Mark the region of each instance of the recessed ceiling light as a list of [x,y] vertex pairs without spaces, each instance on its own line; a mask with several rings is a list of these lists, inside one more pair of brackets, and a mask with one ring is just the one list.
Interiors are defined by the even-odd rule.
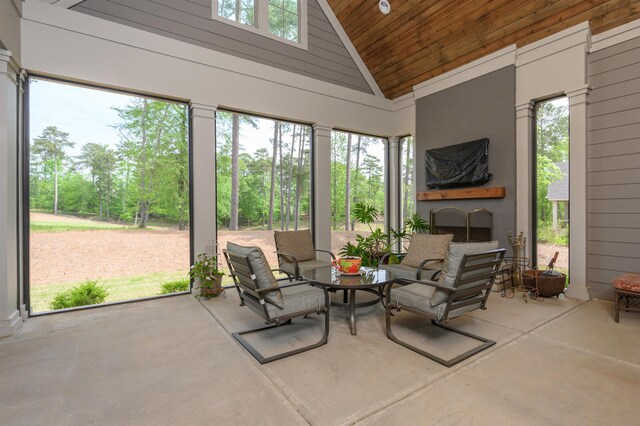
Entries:
[[379,3],[379,8],[382,13],[386,15],[387,13],[388,15],[391,9],[391,8],[390,4],[388,0],[380,0]]

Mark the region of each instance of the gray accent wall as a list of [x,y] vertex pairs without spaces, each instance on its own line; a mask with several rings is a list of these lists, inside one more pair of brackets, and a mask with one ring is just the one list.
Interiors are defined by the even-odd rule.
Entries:
[[368,84],[316,0],[308,0],[308,51],[211,18],[211,0],[86,0],[71,8],[76,11],[217,51],[303,75],[367,93],[374,94]]
[[429,218],[429,210],[451,205],[469,212],[477,208],[486,208],[494,213],[493,237],[500,241],[500,247],[507,248],[507,257],[512,253],[507,238],[508,232],[515,232],[516,212],[516,199],[515,195],[516,175],[515,159],[516,160],[515,66],[509,66],[496,71],[416,100],[416,191],[421,192],[426,191],[425,154],[426,150],[465,142],[486,137],[490,138],[489,151],[489,171],[494,174],[492,180],[482,187],[506,186],[506,197],[501,199],[483,199],[432,201],[417,201],[417,209],[425,218]]
[[588,62],[589,83],[592,90],[589,97],[588,116],[588,174],[587,178],[588,202],[588,278],[594,298],[613,300],[611,281],[617,276],[627,272],[640,273],[640,38],[636,38],[590,54]]

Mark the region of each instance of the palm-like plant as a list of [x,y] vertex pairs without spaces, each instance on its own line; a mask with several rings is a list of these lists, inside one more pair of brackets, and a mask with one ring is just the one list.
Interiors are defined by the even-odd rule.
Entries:
[[377,220],[379,213],[374,206],[361,203],[356,203],[353,209],[352,214],[357,222],[367,225],[370,231],[369,236],[356,235],[356,245],[348,242],[343,246],[339,253],[342,256],[358,256],[362,258],[362,265],[376,267],[382,257],[386,254],[391,253],[391,249],[397,241],[401,241],[414,232],[429,232],[431,228],[429,224],[425,221],[419,213],[415,213],[405,221],[405,228],[401,230],[397,230],[391,229],[389,234],[384,233],[381,229],[373,229],[371,224]]

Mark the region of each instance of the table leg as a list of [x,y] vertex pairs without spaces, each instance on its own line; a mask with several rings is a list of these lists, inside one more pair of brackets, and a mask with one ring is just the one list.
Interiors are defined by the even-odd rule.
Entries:
[[348,303],[348,292],[349,291],[345,290],[343,292],[343,302],[344,304]]
[[[354,289],[350,290],[349,298],[350,314],[350,329],[351,335],[357,335],[356,323],[355,312],[355,295],[356,291],[357,290]],[[345,291],[345,296],[346,294],[346,289]]]

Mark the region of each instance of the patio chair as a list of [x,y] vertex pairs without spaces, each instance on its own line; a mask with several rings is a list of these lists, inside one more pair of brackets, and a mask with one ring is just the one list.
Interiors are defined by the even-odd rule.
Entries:
[[[438,235],[417,233],[412,235],[408,248],[406,253],[395,253],[387,254],[381,258],[380,264],[379,268],[392,272],[396,277],[420,280],[424,278],[434,280],[442,269],[444,260],[447,254],[448,248],[453,238],[453,234],[448,234]],[[392,256],[401,259],[401,262],[396,264],[385,264]]]
[[278,258],[279,268],[291,274],[294,278],[299,279],[308,270],[326,266],[331,266],[331,262],[317,259],[316,253],[321,252],[329,254],[332,260],[336,260],[335,255],[331,252],[326,250],[316,249],[313,245],[310,229],[305,230],[287,231],[274,231],[274,235],[276,248],[276,253]]
[[[506,249],[497,249],[498,245],[497,241],[477,243],[451,243],[444,267],[438,282],[407,279],[399,279],[387,287],[386,298],[386,336],[393,341],[445,366],[450,367],[495,344],[494,341],[445,325],[447,321],[477,309],[485,309],[488,297]],[[447,330],[478,340],[481,344],[461,354],[449,359],[442,358],[399,339],[394,335],[391,325],[391,317],[394,310],[398,312],[404,310],[430,318],[432,324]]]
[[[318,288],[311,285],[309,281],[299,280],[293,280],[290,275],[282,280],[277,280],[269,266],[262,250],[258,247],[246,247],[229,242],[223,253],[241,301],[240,305],[248,307],[263,319],[267,326],[239,332],[232,333],[233,337],[262,364],[267,363],[310,350],[325,344],[328,340],[330,299],[326,288]],[[258,332],[291,323],[292,319],[313,314],[324,314],[324,331],[320,340],[316,343],[267,357],[264,356],[246,340],[243,336],[250,333]]]

